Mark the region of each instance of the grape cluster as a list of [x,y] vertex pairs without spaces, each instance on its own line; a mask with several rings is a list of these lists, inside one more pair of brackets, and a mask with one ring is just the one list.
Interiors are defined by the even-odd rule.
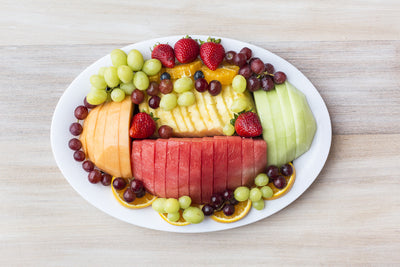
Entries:
[[220,211],[221,209],[226,216],[230,216],[234,214],[235,210],[235,205],[238,204],[237,198],[236,200],[234,196],[234,191],[230,190],[231,189],[227,189],[221,194],[215,193],[212,195],[210,199],[210,203],[204,205],[202,209],[204,215],[208,216],[212,215],[215,211]]
[[77,138],[82,132],[83,128],[79,121],[80,120],[84,120],[88,116],[89,110],[97,106],[88,103],[86,96],[83,101],[84,105],[79,106],[75,108],[74,113],[75,117],[78,121],[71,124],[69,130],[74,137],[68,141],[68,146],[73,152],[74,150],[73,156],[74,160],[78,162],[82,162],[82,167],[88,174],[88,181],[94,184],[101,182],[105,186],[110,185],[112,177],[108,174],[97,169],[95,167],[94,163],[89,160],[86,160],[86,156],[82,150],[82,145],[81,141]]
[[225,56],[225,59],[228,63],[236,65],[240,67],[238,75],[233,78],[232,85],[234,90],[241,93],[245,91],[246,89],[251,92],[254,92],[261,89],[265,91],[269,91],[273,89],[275,84],[280,84],[286,82],[286,74],[280,71],[276,72],[273,65],[269,63],[264,63],[261,59],[256,57],[252,57],[252,52],[250,48],[243,47],[238,54],[234,51],[228,51]]
[[120,177],[113,179],[112,185],[114,189],[120,191],[126,189],[123,193],[123,197],[124,201],[128,203],[132,203],[136,198],[141,198],[145,196],[146,192],[143,182],[139,180],[134,179],[129,182],[128,183],[126,179]]

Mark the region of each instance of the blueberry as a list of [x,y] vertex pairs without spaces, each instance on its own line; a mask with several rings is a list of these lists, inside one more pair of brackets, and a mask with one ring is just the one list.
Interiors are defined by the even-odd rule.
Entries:
[[170,74],[166,72],[162,73],[162,74],[160,78],[162,80],[166,79],[170,80],[171,78]]
[[198,70],[200,71],[196,71],[194,75],[194,79],[196,80],[200,78],[204,78],[205,77],[202,71]]

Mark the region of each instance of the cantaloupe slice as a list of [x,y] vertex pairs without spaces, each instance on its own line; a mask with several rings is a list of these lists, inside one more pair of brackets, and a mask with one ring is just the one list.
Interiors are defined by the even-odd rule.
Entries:
[[94,150],[95,144],[94,140],[95,136],[95,131],[97,123],[98,115],[100,111],[103,107],[102,105],[96,107],[89,112],[88,117],[84,120],[87,121],[87,126],[85,123],[85,128],[87,128],[85,136],[86,136],[86,155],[93,163],[94,161]]
[[108,112],[110,105],[109,101],[108,103],[103,104],[103,106],[99,112],[98,116],[95,130],[94,135],[94,141],[93,156],[95,165],[102,170],[104,170],[106,164],[107,164],[104,157],[103,158],[104,148],[104,137],[106,128],[106,124]]
[[107,104],[108,108],[105,126],[104,140],[103,147],[103,152],[101,156],[104,160],[103,170],[112,175],[117,177],[121,176],[120,164],[119,147],[119,122],[121,106],[121,103],[115,102],[111,102]]
[[119,146],[119,155],[120,163],[119,161],[120,166],[121,176],[125,178],[131,178],[132,176],[130,155],[131,151],[131,141],[129,135],[129,130],[132,117],[133,109],[133,104],[129,95],[120,103],[121,107],[120,112],[118,132],[119,136],[118,140]]

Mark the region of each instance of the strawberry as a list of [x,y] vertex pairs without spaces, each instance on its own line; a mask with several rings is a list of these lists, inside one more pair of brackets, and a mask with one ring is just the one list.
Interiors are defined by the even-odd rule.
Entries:
[[198,57],[199,53],[199,44],[193,39],[192,39],[188,36],[186,36],[186,37],[179,40],[175,43],[174,49],[175,55],[177,59],[180,63],[189,63],[193,61]]
[[175,57],[173,48],[170,45],[166,44],[159,44],[154,47],[151,57],[153,57],[152,58],[160,60],[163,65],[168,68],[173,68],[175,65]]
[[143,112],[140,112],[135,115],[132,120],[131,126],[129,132],[130,137],[137,139],[142,139],[147,138],[153,135],[156,129],[156,125],[155,120],[152,116],[152,114],[148,114]]
[[215,40],[214,38],[208,38],[207,42],[201,44],[200,49],[200,56],[204,64],[211,70],[216,70],[221,62],[222,62],[225,56],[225,51],[224,47],[220,44],[220,39]]
[[235,130],[238,135],[242,137],[255,137],[261,135],[263,131],[259,118],[257,114],[250,111],[246,111],[248,112],[239,113],[239,115],[235,114],[235,119],[234,124]]

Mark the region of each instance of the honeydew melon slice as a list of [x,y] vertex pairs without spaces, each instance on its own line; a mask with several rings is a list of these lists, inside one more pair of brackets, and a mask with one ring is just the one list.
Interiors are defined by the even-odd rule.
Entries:
[[285,109],[281,105],[279,97],[276,90],[272,90],[266,93],[268,98],[269,103],[272,113],[272,119],[274,127],[275,133],[276,150],[277,158],[274,164],[279,166],[284,164],[288,162],[287,152],[286,137],[286,128],[283,115],[282,109]]
[[267,142],[268,146],[268,151],[267,149],[268,157],[268,164],[271,165],[276,164],[277,160],[277,147],[275,135],[275,130],[272,117],[273,115],[268,99],[267,92],[261,90],[257,90],[259,91],[254,92],[254,96],[256,108],[260,119],[263,130],[263,139]]
[[286,133],[286,152],[287,158],[285,164],[286,163],[295,159],[296,151],[296,132],[293,115],[292,109],[287,90],[285,84],[279,84],[275,85],[275,89],[279,98],[282,113],[283,121],[285,125]]
[[317,127],[315,119],[312,113],[306,98],[305,95],[300,92],[297,93],[299,93],[301,98],[302,98],[304,107],[303,108],[305,123],[306,138],[307,150],[309,149],[311,145],[316,131],[316,127]]

